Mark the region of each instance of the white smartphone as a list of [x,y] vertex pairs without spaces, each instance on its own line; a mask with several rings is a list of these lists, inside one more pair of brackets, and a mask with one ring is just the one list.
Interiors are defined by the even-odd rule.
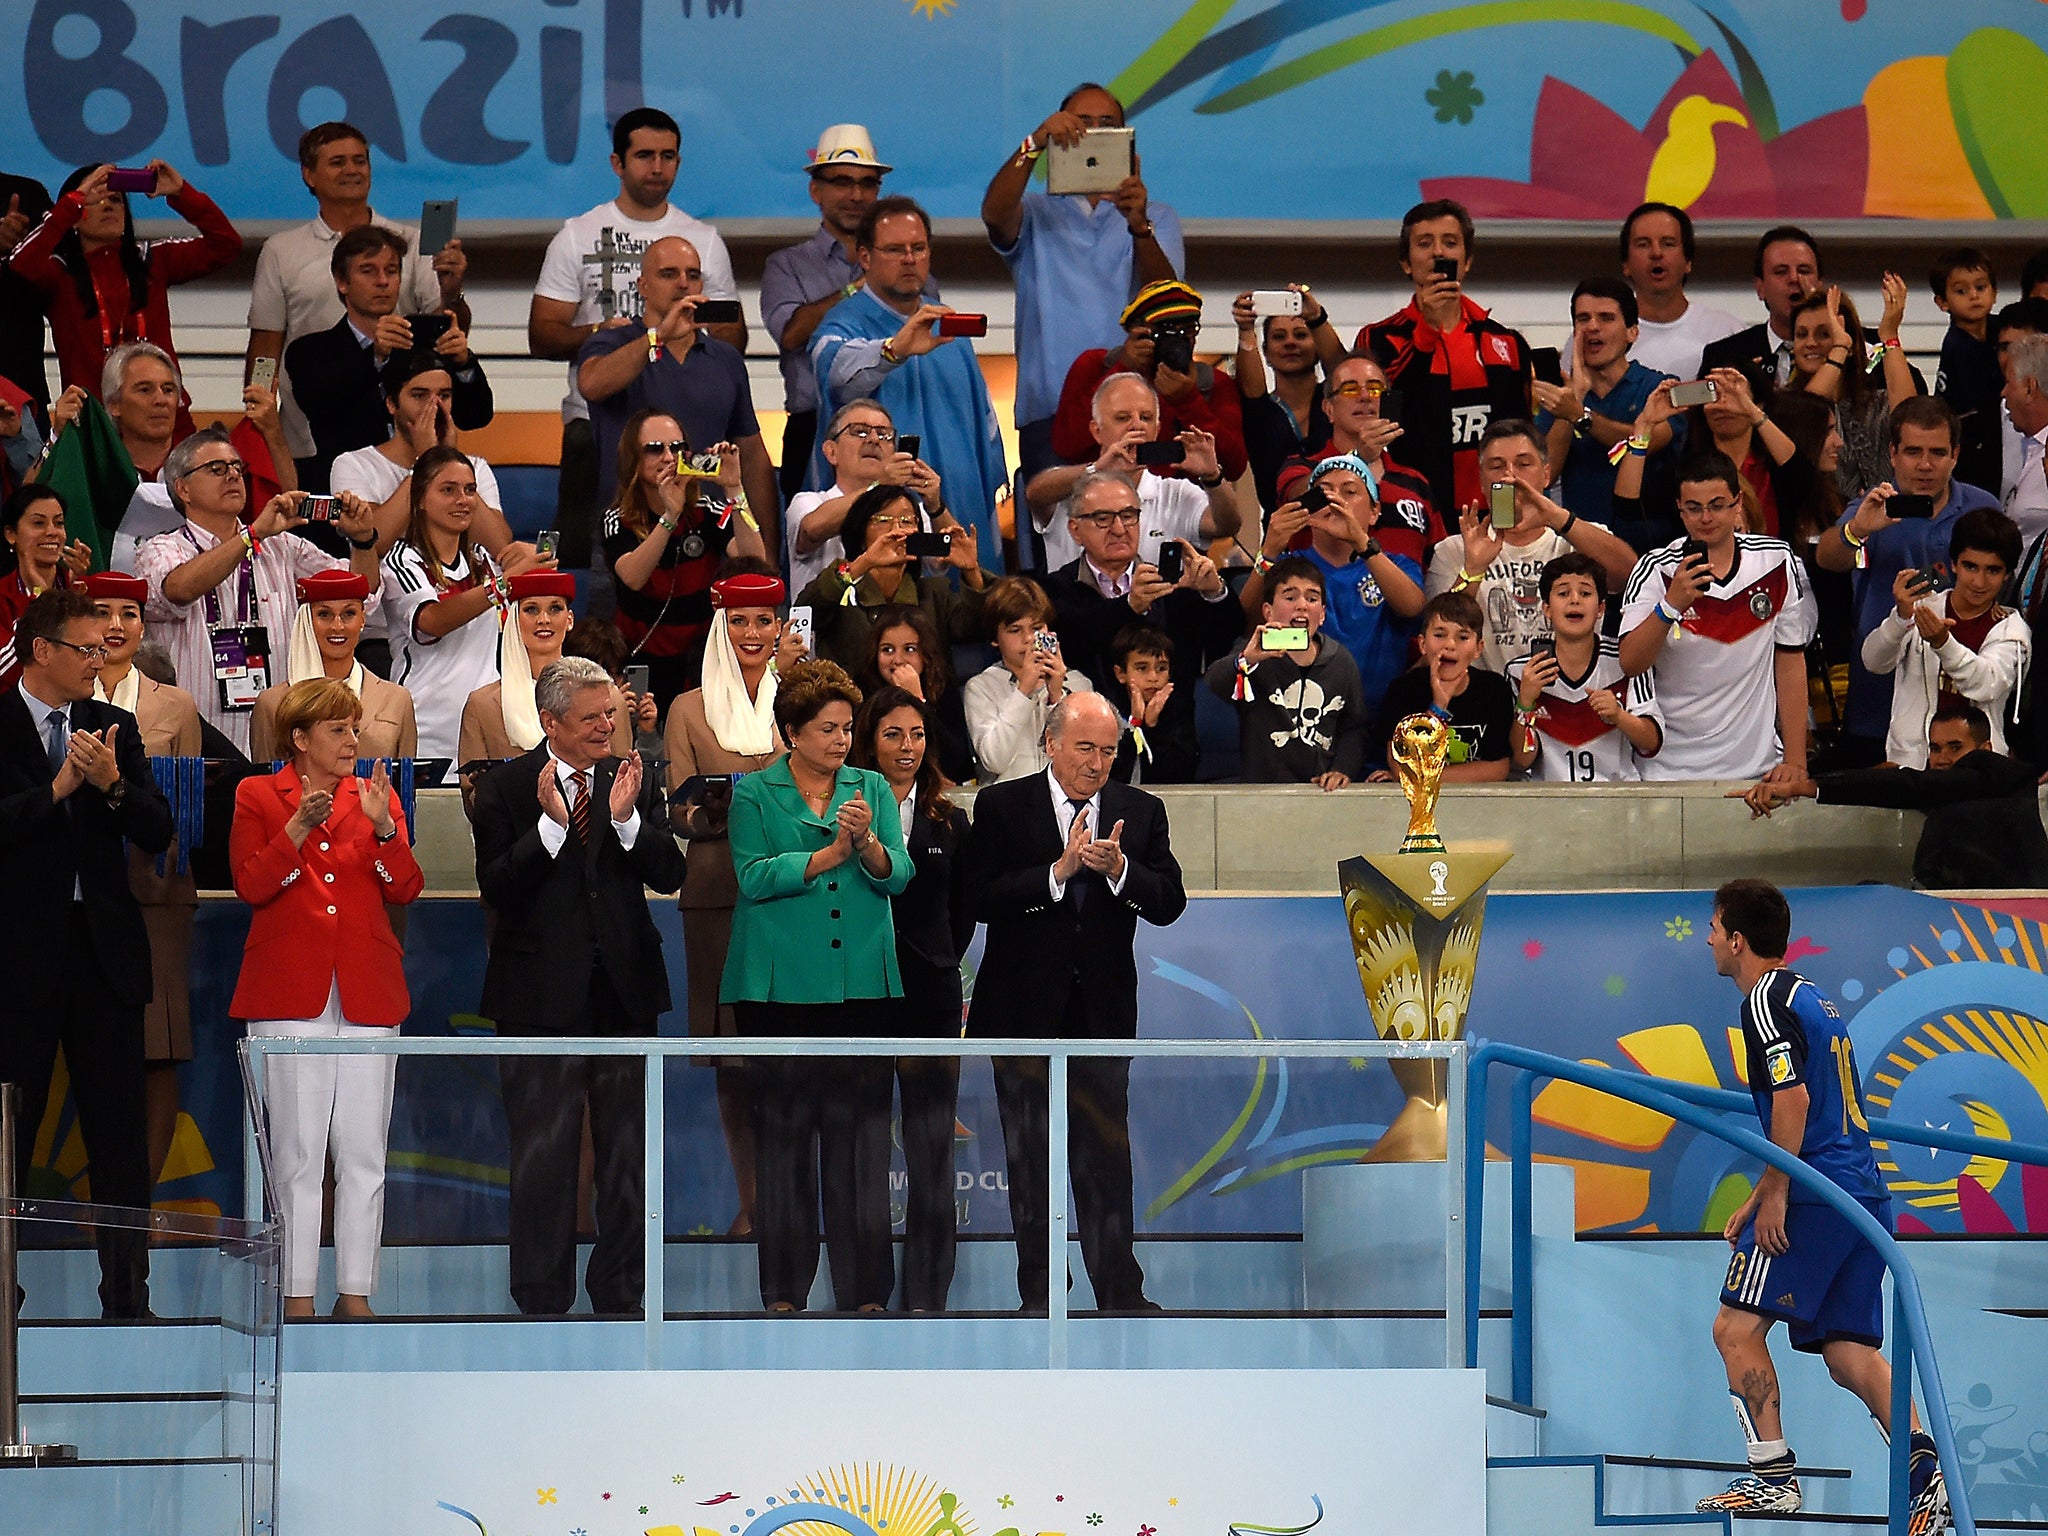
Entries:
[[790,609],[787,622],[789,631],[798,638],[807,654],[814,650],[814,624],[812,607],[798,604]]
[[1303,311],[1303,300],[1300,292],[1294,289],[1254,291],[1250,296],[1254,316],[1300,316]]
[[278,359],[267,356],[258,356],[252,363],[250,381],[255,386],[268,389],[273,387],[278,368]]
[[1055,143],[1049,148],[1046,159],[1048,192],[1057,195],[1110,193],[1133,173],[1135,130],[1128,128],[1085,130],[1077,144],[1070,148]]

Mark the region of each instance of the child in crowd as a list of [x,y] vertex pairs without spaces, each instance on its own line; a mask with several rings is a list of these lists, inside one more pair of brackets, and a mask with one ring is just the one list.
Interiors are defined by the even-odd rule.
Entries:
[[1240,718],[1243,780],[1248,783],[1312,783],[1326,791],[1344,787],[1363,774],[1370,721],[1355,660],[1344,646],[1326,641],[1321,634],[1326,612],[1326,585],[1322,569],[1308,559],[1292,555],[1275,562],[1265,575],[1262,623],[1233,655],[1219,659],[1206,673],[1209,688],[1237,705]]
[[2004,382],[1995,340],[1988,334],[1988,318],[1998,303],[1995,270],[1988,255],[1972,246],[1944,250],[1931,266],[1930,284],[1937,307],[1950,317],[1951,324],[1943,340],[1934,394],[1945,399],[1963,420],[1956,478],[1998,496],[2001,492],[2000,398]]
[[968,679],[963,688],[965,719],[984,784],[1042,773],[1047,763],[1043,743],[1046,715],[1068,692],[1093,691],[1088,679],[1065,665],[1057,634],[1053,631],[1054,609],[1044,589],[1028,578],[1010,577],[991,583],[983,600],[983,615],[999,653],[1000,666],[990,667]]
[[1175,642],[1165,630],[1142,624],[1127,624],[1111,642],[1112,680],[1100,689],[1126,724],[1111,776],[1122,782],[1138,784],[1186,783],[1194,781],[1200,750],[1191,711],[1165,711],[1175,689],[1170,676]]
[[[1396,678],[1386,692],[1374,728],[1371,761],[1391,765],[1389,751],[1397,722],[1414,713],[1436,713],[1452,731],[1443,780],[1447,783],[1499,782],[1508,778],[1514,698],[1503,676],[1474,665],[1482,648],[1484,620],[1478,603],[1467,591],[1444,592],[1429,600],[1421,613],[1420,665]],[[1378,769],[1371,777],[1382,779],[1393,777],[1387,769]]]
[[1512,740],[1513,765],[1533,780],[1578,783],[1639,780],[1638,758],[1653,757],[1662,745],[1662,722],[1649,672],[1629,679],[1620,665],[1618,642],[1599,633],[1607,595],[1604,568],[1587,554],[1571,553],[1549,561],[1540,574],[1540,592],[1545,618],[1554,638],[1537,641],[1528,655],[1509,661],[1505,675],[1516,696],[1516,722]]
[[2007,729],[2015,715],[2015,695],[2030,663],[2031,633],[2025,618],[1998,601],[2023,548],[2018,526],[2000,511],[1979,507],[1958,519],[1950,536],[1948,586],[1942,591],[1926,570],[1907,567],[1892,582],[1894,606],[1864,640],[1861,660],[1874,676],[1892,675],[1892,708],[1886,744],[1886,760],[1897,767],[1920,769],[1928,765],[1928,730],[1937,712],[1966,703],[1978,706],[1991,721],[1991,751],[2007,753]]

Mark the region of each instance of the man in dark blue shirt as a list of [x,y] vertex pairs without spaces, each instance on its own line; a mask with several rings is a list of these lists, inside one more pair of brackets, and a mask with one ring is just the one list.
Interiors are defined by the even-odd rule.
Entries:
[[[1747,1446],[1751,1474],[1696,1506],[1703,1511],[1790,1514],[1802,1507],[1794,1457],[1784,1436],[1778,1381],[1766,1338],[1775,1321],[1785,1321],[1795,1350],[1821,1353],[1833,1378],[1861,1399],[1884,1433],[1890,1431],[1891,1367],[1882,1354],[1885,1261],[1845,1217],[1775,1168],[1765,1168],[1752,1194],[1727,1221],[1723,1234],[1733,1249],[1713,1330]],[[1852,1043],[1836,1005],[1808,980],[1785,967],[1791,916],[1783,893],[1765,881],[1742,878],[1718,889],[1708,943],[1718,971],[1742,988],[1746,1074],[1765,1135],[1856,1199],[1888,1230],[1893,1229],[1889,1197],[1872,1152]],[[1911,1536],[1935,1536],[1949,1525],[1948,1501],[1932,1442],[1914,1414],[1911,1453]]]

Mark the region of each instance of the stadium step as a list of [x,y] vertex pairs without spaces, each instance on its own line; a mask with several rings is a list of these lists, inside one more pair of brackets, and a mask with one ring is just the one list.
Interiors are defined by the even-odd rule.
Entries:
[[30,1395],[20,1405],[24,1440],[38,1444],[71,1444],[93,1460],[146,1461],[191,1461],[215,1458],[223,1454],[223,1392],[206,1393],[94,1394]]
[[[1686,1529],[1696,1536],[1703,1525],[1729,1530],[1728,1516],[1697,1511],[1696,1501],[1719,1491],[1748,1468],[1738,1463],[1625,1455],[1526,1457],[1490,1455],[1488,1461],[1488,1536],[1580,1536],[1602,1527],[1625,1525],[1634,1530]],[[1802,1487],[1810,1508],[1846,1505],[1850,1474],[1844,1469],[1801,1467]]]

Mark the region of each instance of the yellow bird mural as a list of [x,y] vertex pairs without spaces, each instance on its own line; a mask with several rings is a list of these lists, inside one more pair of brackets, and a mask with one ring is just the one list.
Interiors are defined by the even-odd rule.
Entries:
[[1739,111],[1698,94],[1685,97],[1671,110],[1666,138],[1652,159],[1643,195],[1644,201],[1662,201],[1687,209],[1703,195],[1713,180],[1718,158],[1712,130],[1722,122],[1746,128],[1749,120]]

